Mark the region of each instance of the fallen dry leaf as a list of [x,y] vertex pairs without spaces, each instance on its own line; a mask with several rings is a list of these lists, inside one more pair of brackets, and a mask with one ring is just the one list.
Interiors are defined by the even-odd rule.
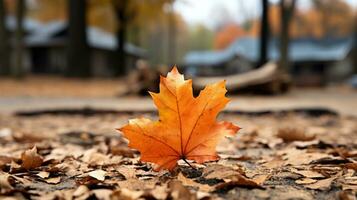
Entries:
[[343,184],[342,186],[342,190],[348,190],[357,191],[357,185],[353,185]]
[[37,153],[37,149],[35,145],[33,148],[22,153],[21,157],[22,163],[21,165],[24,169],[29,170],[34,169],[42,165],[43,161],[43,158]]
[[22,178],[18,176],[10,176],[13,178],[18,182],[25,186],[26,187],[30,186],[33,182],[28,178],[30,177],[26,177]]
[[45,180],[47,183],[52,184],[57,184],[61,182],[61,177],[56,177],[52,178],[49,178]]
[[256,188],[264,188],[260,185],[268,178],[268,175],[257,175],[254,179],[250,179],[246,177],[245,178],[245,174],[243,170],[240,166],[230,167],[225,166],[216,164],[206,167],[203,171],[203,177],[205,177],[205,179],[220,179],[225,181],[225,183],[221,183],[215,186],[217,190],[225,188],[229,188],[239,186],[239,187]]
[[221,183],[215,186],[216,190],[227,189],[235,187],[255,188],[263,189],[263,187],[252,180],[249,179],[239,174],[235,174],[234,176],[230,178],[230,180],[224,183]]
[[357,171],[357,163],[347,163],[343,166],[348,169],[354,169],[352,170]]
[[111,154],[116,155],[120,155],[126,157],[134,158],[134,154],[133,150],[129,149],[128,147],[118,146],[112,146],[110,149]]
[[153,189],[150,191],[152,192],[150,192],[153,197],[157,199],[167,199],[168,195],[168,190],[166,185],[162,186],[157,186]]
[[263,174],[262,175],[258,175],[253,177],[252,180],[259,185],[262,185],[270,176],[271,175]]
[[145,193],[142,191],[138,191],[130,190],[126,188],[122,188],[115,191],[111,194],[111,199],[114,200],[133,200],[138,199]]
[[6,137],[11,135],[12,134],[12,130],[8,128],[3,128],[1,129],[0,130],[0,139],[2,137]]
[[309,164],[314,161],[323,158],[330,157],[330,155],[324,153],[316,152],[309,152],[305,150],[301,150],[290,148],[291,149],[287,149],[281,152],[283,155],[283,160],[286,162],[283,164],[288,165],[300,165]]
[[304,179],[296,180],[295,183],[300,184],[310,184],[318,182],[317,181],[317,180],[309,178],[302,178]]
[[103,181],[105,180],[105,176],[107,173],[106,171],[102,170],[94,170],[96,171],[92,171],[88,173],[89,176],[98,180]]
[[9,179],[10,175],[6,173],[2,173],[0,170],[0,195],[3,191],[1,190],[9,190],[13,189],[13,188],[9,182]]
[[38,173],[37,176],[38,176],[44,179],[49,177],[50,173],[45,171],[42,171]]
[[207,166],[203,171],[203,177],[205,177],[207,179],[221,179],[221,180],[225,179],[229,179],[237,174],[243,174],[244,176],[244,171],[238,166],[235,168],[222,165],[214,164],[213,165]]
[[285,128],[281,128],[278,130],[277,137],[281,138],[285,142],[302,141],[310,141],[314,139],[315,139],[315,135],[308,134],[302,129],[287,127],[283,127]]
[[278,157],[274,157],[273,159],[269,160],[264,160],[263,159],[264,163],[265,164],[261,165],[267,168],[275,168],[283,166],[285,163],[285,162],[280,156]]
[[318,180],[316,183],[304,185],[304,187],[311,189],[320,190],[326,190],[330,189],[332,183],[336,178],[337,177],[333,177],[325,179],[321,180]]
[[299,174],[294,173],[286,171],[287,172],[280,172],[273,175],[273,178],[278,179],[288,179],[297,180],[303,178],[303,176]]
[[117,170],[120,174],[125,175],[123,176],[127,179],[131,179],[136,177],[136,170],[133,168],[126,166],[120,166]]
[[297,170],[294,168],[292,168],[291,171],[298,174],[302,175],[307,178],[324,178],[326,177],[321,174],[317,172],[309,170]]
[[76,197],[82,197],[83,199],[87,199],[85,198],[83,198],[83,194],[84,195],[86,195],[86,197],[89,196],[90,190],[88,189],[89,188],[83,185],[81,185],[74,191],[73,196]]
[[93,193],[97,199],[104,200],[110,200],[112,199],[111,196],[113,192],[112,190],[108,189],[96,189],[91,191],[93,192]]
[[177,165],[177,161],[181,159],[187,162],[186,159],[193,160],[199,163],[216,160],[219,158],[215,149],[220,139],[225,136],[233,136],[240,128],[228,122],[216,122],[216,118],[219,111],[223,109],[230,99],[225,97],[226,90],[224,81],[206,86],[200,93],[198,97],[193,97],[192,84],[192,80],[184,80],[184,77],[178,72],[175,66],[166,78],[161,77],[160,82],[160,93],[150,93],[159,112],[159,121],[154,121],[144,118],[133,119],[129,120],[129,124],[119,129],[129,141],[129,146],[140,151],[142,161],[154,163],[158,165],[156,170],[165,169],[171,170]]
[[338,198],[341,200],[352,200],[356,199],[355,195],[351,192],[344,191],[340,191],[338,194]]
[[1,156],[0,154],[0,169],[5,165],[11,163],[11,162],[13,159],[13,158],[6,156]]
[[352,185],[357,185],[357,176],[352,176],[354,177],[345,177],[344,183]]
[[91,165],[92,166],[102,165],[106,162],[110,161],[110,160],[109,156],[103,154],[96,151],[98,150],[95,149],[90,149],[85,152],[82,158],[83,161]]
[[174,180],[170,182],[169,181],[168,186],[169,188],[171,193],[171,197],[176,200],[194,200],[196,199],[196,195],[192,194],[182,183],[181,181]]
[[196,182],[191,179],[187,178],[181,173],[179,173],[179,175],[177,177],[178,180],[182,182],[183,185],[188,186],[199,188],[200,191],[206,192],[210,192],[214,190],[214,188],[210,186],[205,184],[201,184]]
[[130,190],[141,190],[150,189],[150,190],[155,188],[155,187],[159,181],[156,179],[143,180],[135,179],[127,179],[129,180],[119,181],[118,184],[120,187],[121,188],[126,188]]

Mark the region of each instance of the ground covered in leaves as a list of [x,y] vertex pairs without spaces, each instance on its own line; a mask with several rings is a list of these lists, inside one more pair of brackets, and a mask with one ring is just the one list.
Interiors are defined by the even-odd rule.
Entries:
[[87,113],[72,113],[36,115],[25,116],[5,115],[0,116],[0,198],[11,197],[17,199],[212,199],[356,199],[357,185],[357,118],[324,113],[316,115],[301,112],[246,114],[223,113],[220,118],[234,123],[242,128],[236,137],[223,140],[217,150],[222,160],[201,165],[193,163],[194,169],[182,162],[174,172],[163,171],[153,172],[151,164],[139,162],[139,152],[127,148],[127,143],[115,129],[126,123],[128,119],[140,116],[155,118],[156,113]]

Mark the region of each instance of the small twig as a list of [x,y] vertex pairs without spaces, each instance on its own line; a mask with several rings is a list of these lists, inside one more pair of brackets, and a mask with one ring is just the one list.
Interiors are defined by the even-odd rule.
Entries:
[[182,158],[183,161],[187,164],[193,169],[196,170],[196,168],[189,163],[185,158]]

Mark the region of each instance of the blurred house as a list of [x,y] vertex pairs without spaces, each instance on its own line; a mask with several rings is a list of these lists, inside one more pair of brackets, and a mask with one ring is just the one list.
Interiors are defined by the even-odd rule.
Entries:
[[[53,21],[45,24],[29,18],[24,19],[24,27],[26,35],[24,41],[26,49],[25,62],[27,71],[33,73],[64,73],[66,66],[66,45],[68,34],[68,24],[64,21]],[[87,34],[88,44],[91,50],[91,59],[93,75],[100,76],[109,76],[112,74],[111,70],[117,58],[117,39],[114,34],[107,32],[92,26],[87,28]],[[127,65],[130,67],[134,67],[137,60],[146,57],[146,50],[129,43],[125,44],[125,50],[128,57]],[[16,27],[15,17],[7,17],[7,26],[10,31],[14,31]]]
[[[352,70],[351,58],[352,59],[351,51],[353,47],[353,38],[325,39],[317,39],[305,38],[303,39],[295,39],[290,42],[289,51],[289,55],[291,63],[291,67],[290,72],[293,76],[295,82],[299,85],[322,85],[331,81],[337,81],[345,79]],[[213,51],[189,52],[184,59],[186,69],[188,73],[194,76],[206,76],[225,75],[235,73],[242,73],[254,69],[257,65],[259,58],[259,40],[255,38],[248,37],[237,40],[226,49],[219,51]],[[279,45],[279,41],[275,39],[271,39],[269,46],[269,60],[278,61],[280,56]]]

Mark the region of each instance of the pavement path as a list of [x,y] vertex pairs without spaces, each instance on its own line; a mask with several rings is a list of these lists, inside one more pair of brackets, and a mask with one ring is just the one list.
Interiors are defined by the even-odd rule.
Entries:
[[[243,111],[280,110],[302,108],[326,108],[334,110],[344,115],[350,115],[357,116],[357,91],[333,90],[294,90],[286,95],[268,96],[250,96],[246,95],[238,96],[231,96],[231,101],[225,110],[232,111]],[[19,111],[29,111],[51,109],[57,109],[80,108],[87,107],[99,109],[114,109],[120,111],[150,111],[155,109],[154,105],[149,97],[102,97],[104,98],[96,97],[24,97],[18,96],[16,97],[0,97],[0,113],[7,114]]]

